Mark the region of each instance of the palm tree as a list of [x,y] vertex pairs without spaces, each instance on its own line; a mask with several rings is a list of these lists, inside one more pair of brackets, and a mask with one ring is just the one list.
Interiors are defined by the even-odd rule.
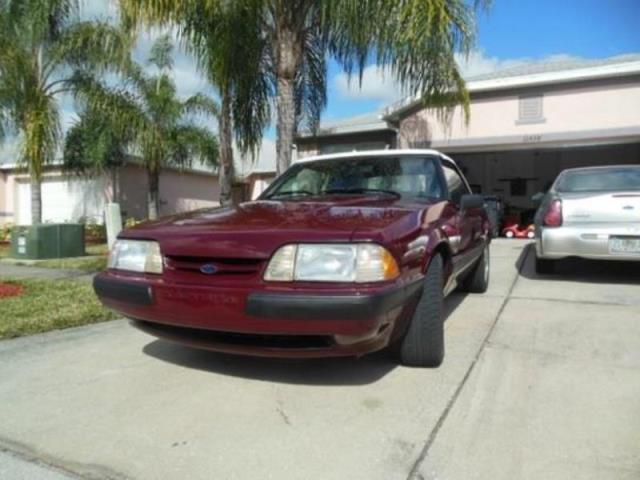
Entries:
[[[214,100],[203,94],[197,94],[183,100],[177,95],[176,86],[170,75],[173,63],[172,54],[173,47],[168,37],[164,35],[153,44],[148,63],[159,71],[155,76],[146,72],[140,64],[128,63],[124,76],[124,85],[113,87],[89,74],[76,79],[79,86],[76,97],[85,110],[78,127],[96,143],[101,139],[111,143],[110,148],[122,148],[123,143],[132,156],[139,156],[147,172],[148,184],[148,218],[157,219],[159,212],[159,179],[161,170],[167,166],[188,166],[195,158],[211,166],[217,165],[218,151],[218,141],[211,131],[198,125],[195,120],[200,115],[210,116],[218,114],[218,106]],[[100,113],[102,125],[109,131],[92,132],[91,125],[96,111]],[[106,156],[97,155],[97,159],[105,166]]]
[[137,0],[120,0],[124,22],[128,27],[136,26],[142,22],[149,23],[173,24],[179,26],[180,36],[187,51],[195,56],[198,68],[218,91],[220,98],[220,111],[218,117],[220,152],[219,164],[220,204],[226,205],[232,202],[231,190],[234,174],[233,147],[234,139],[242,155],[255,154],[261,142],[264,129],[268,126],[271,118],[269,99],[272,95],[272,81],[265,73],[268,61],[266,39],[262,36],[258,19],[260,14],[259,5],[249,2],[204,2],[191,0],[167,2],[161,5]]
[[[269,61],[260,63],[262,74],[271,79],[277,108],[276,145],[278,174],[290,166],[293,141],[300,121],[305,118],[312,126],[317,125],[326,95],[326,70],[323,59],[328,55],[337,60],[349,75],[356,73],[361,77],[367,63],[372,59],[379,65],[386,67],[407,93],[421,96],[427,105],[445,111],[461,103],[468,115],[468,93],[455,61],[455,52],[468,52],[474,40],[474,12],[477,7],[489,4],[490,0],[366,0],[212,0],[119,0],[125,17],[130,22],[175,22],[179,28],[189,30],[189,25],[184,23],[184,13],[198,4],[208,11],[225,15],[231,3],[236,8],[246,8],[253,14],[245,16],[246,30],[238,30],[235,41],[219,48],[239,48],[236,44],[263,45],[265,50],[259,55]],[[244,32],[254,32],[262,42],[246,37]],[[259,74],[249,78],[264,80]]]
[[6,137],[18,135],[22,143],[20,160],[28,168],[31,182],[31,202],[32,224],[40,223],[42,218],[41,184],[44,167],[54,161],[58,153],[61,136],[59,101],[60,95],[76,92],[77,86],[76,79],[89,72],[101,74],[108,70],[118,71],[129,52],[130,42],[119,30],[105,23],[77,21],[78,0],[0,0],[0,113],[1,131]]
[[119,202],[118,179],[119,168],[127,161],[127,150],[133,139],[129,132],[121,132],[117,125],[113,125],[110,118],[103,115],[101,111],[89,108],[80,113],[79,118],[66,133],[64,142],[63,167],[67,172],[83,176],[91,176],[106,173],[111,177],[112,191],[112,201]]

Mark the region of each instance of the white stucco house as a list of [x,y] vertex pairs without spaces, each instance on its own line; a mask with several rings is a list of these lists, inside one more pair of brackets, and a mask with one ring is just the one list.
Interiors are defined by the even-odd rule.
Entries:
[[[141,219],[146,217],[148,184],[145,170],[133,161],[117,169],[117,175],[106,174],[83,177],[66,174],[59,165],[54,164],[46,167],[42,185],[42,208],[43,222],[66,222],[83,220],[102,223],[105,203],[117,200],[121,205],[123,216]],[[218,204],[219,188],[216,173],[209,167],[195,166],[187,169],[163,169],[160,178],[160,213],[164,215]],[[0,159],[0,223],[11,223],[21,225],[31,224],[31,188],[28,174],[15,160],[15,154],[7,154],[5,148],[5,154]]]
[[318,132],[301,134],[297,140],[298,155],[302,156],[345,151],[387,148],[434,148],[447,153],[461,165],[474,189],[483,193],[501,196],[512,207],[524,209],[533,207],[531,196],[549,185],[562,169],[579,166],[640,163],[640,53],[603,59],[545,62],[540,62],[466,79],[471,98],[469,123],[465,123],[461,108],[456,108],[448,119],[442,121],[417,98],[408,98],[377,112],[335,122],[322,124]]

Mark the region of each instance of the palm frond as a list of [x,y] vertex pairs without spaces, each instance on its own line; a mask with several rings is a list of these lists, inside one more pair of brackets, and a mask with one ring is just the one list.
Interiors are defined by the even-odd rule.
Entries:
[[152,46],[149,58],[148,63],[155,66],[160,70],[167,70],[173,68],[173,58],[172,53],[174,48],[169,35],[163,35],[156,40]]
[[327,103],[327,93],[326,78],[327,73],[326,60],[326,44],[318,25],[313,25],[304,32],[304,56],[301,67],[296,77],[296,109],[297,127],[304,126],[310,131],[315,132],[319,125],[321,114]]
[[198,160],[204,164],[213,167],[218,166],[218,144],[217,137],[208,129],[191,124],[182,124],[176,126],[171,132],[172,144],[172,150],[173,164],[181,166],[186,166],[191,165],[193,160]]
[[105,22],[91,22],[87,21],[74,24],[61,32],[58,40],[50,49],[43,67],[43,78],[45,82],[59,71],[61,64],[72,69],[88,69],[95,73],[102,72],[108,69],[115,72],[124,72],[129,64],[129,56],[132,46],[132,38],[126,35],[119,29]]
[[41,179],[44,166],[53,162],[57,153],[57,146],[60,138],[61,132],[57,102],[48,96],[42,95],[33,101],[32,107],[26,113],[25,127],[23,131],[24,135],[22,141],[21,156],[20,160],[27,166],[32,176],[37,180]]
[[342,0],[338,2],[324,2],[322,13],[324,28],[328,35],[329,51],[349,74],[358,73],[361,82],[364,68],[372,57],[378,65],[389,68],[393,76],[409,94],[421,96],[427,105],[446,110],[462,102],[468,115],[468,94],[454,57],[456,53],[466,54],[473,44],[475,36],[474,9],[488,6],[489,1],[481,0],[471,3],[465,0],[371,0],[364,2],[353,0]]
[[197,115],[205,115],[215,117],[219,114],[219,104],[211,97],[201,93],[198,93],[186,99],[182,106],[183,106],[183,113],[188,115],[192,114]]

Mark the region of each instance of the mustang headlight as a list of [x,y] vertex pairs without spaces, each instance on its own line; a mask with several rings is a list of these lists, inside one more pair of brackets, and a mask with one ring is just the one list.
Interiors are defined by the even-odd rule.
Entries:
[[281,248],[273,255],[265,273],[265,281],[283,281],[352,282],[362,283],[389,280],[396,278],[399,274],[398,266],[393,257],[386,249],[377,244],[309,244],[287,245]]
[[127,240],[123,239],[116,241],[109,255],[108,268],[138,272],[161,274],[163,270],[163,263],[159,245],[156,241],[134,240]]

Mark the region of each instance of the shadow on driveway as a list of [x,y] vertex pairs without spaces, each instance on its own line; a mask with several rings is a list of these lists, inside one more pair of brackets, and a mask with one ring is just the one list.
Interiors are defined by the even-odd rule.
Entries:
[[590,260],[573,257],[557,261],[555,274],[543,275],[535,273],[535,246],[532,242],[524,248],[515,265],[517,270],[524,261],[524,266],[520,270],[520,274],[524,277],[531,280],[558,281],[567,281],[589,283],[640,285],[640,262],[631,262],[600,260]]
[[[154,340],[142,349],[145,354],[162,361],[192,369],[196,369],[229,376],[247,378],[258,380],[291,384],[332,386],[349,385],[364,385],[377,382],[397,367],[397,361],[389,351],[380,351],[358,358],[353,357],[310,359],[288,359],[268,358],[234,355],[192,348],[163,340]],[[445,300],[445,321],[457,308],[467,295],[455,292]]]

